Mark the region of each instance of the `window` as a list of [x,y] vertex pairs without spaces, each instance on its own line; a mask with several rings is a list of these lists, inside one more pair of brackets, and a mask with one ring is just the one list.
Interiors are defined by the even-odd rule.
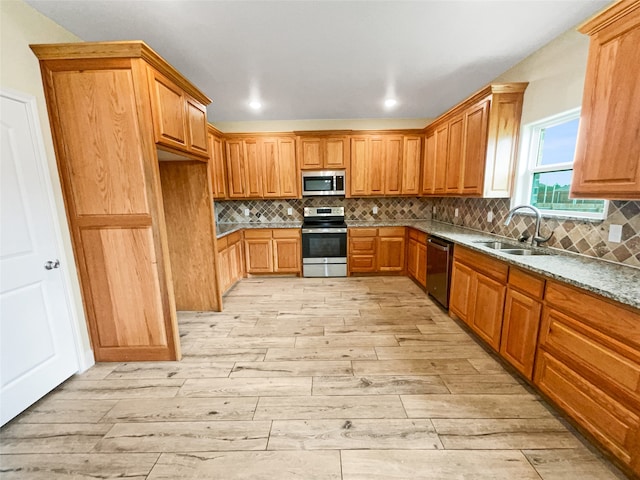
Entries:
[[580,109],[576,109],[527,125],[524,129],[518,179],[513,204],[530,204],[540,209],[545,216],[556,216],[601,219],[605,218],[608,204],[605,200],[583,199],[570,199],[569,196],[580,114]]

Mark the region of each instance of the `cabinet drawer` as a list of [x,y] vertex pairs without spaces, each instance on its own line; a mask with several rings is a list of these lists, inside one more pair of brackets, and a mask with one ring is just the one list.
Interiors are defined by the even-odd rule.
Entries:
[[378,236],[383,237],[405,237],[405,227],[379,227],[378,230]]
[[377,236],[377,229],[375,228],[349,228],[349,235],[352,237],[373,237]]
[[270,229],[247,229],[244,233],[245,238],[247,239],[270,238],[272,237],[272,230]]
[[542,299],[544,291],[545,280],[536,276],[523,271],[512,266],[509,271],[509,278],[508,282],[510,287],[514,288],[535,298]]
[[409,238],[413,239],[419,242],[420,243],[426,244],[426,240],[427,234],[418,230],[411,228],[409,230]]
[[349,254],[368,254],[372,255],[375,254],[376,238],[364,237],[357,237],[349,239]]
[[507,264],[489,257],[485,254],[479,253],[456,245],[454,249],[454,259],[473,267],[473,270],[484,273],[486,275],[502,283],[507,283],[507,275],[509,268]]
[[575,369],[595,383],[603,388],[608,385],[618,391],[619,395],[634,403],[640,408],[640,353],[633,350],[629,347],[607,337],[601,333],[582,324],[558,311],[545,306],[540,337],[540,347],[547,351],[551,351],[556,357],[566,359]]
[[628,465],[632,464],[632,456],[636,455],[637,443],[636,437],[640,424],[640,420],[637,413],[625,407],[598,387],[594,385],[550,354],[543,351],[538,354],[536,363],[535,384],[583,427],[588,431],[618,458]]
[[283,238],[296,239],[301,237],[301,229],[290,228],[292,229],[273,229],[272,232],[273,238]]
[[591,327],[615,338],[626,344],[633,346],[636,350],[640,350],[640,312],[630,307],[625,307],[618,303],[600,298],[585,291],[552,281],[547,281],[545,296],[545,302],[566,313],[571,317],[578,318]]
[[237,231],[230,234],[226,237],[228,240],[228,245],[230,246],[242,240],[242,231]]
[[349,255],[349,268],[351,272],[373,272],[376,270],[375,261],[375,257],[372,255]]

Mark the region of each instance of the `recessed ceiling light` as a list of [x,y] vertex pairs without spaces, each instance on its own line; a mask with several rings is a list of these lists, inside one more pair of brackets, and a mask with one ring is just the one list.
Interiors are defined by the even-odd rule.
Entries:
[[260,101],[254,100],[249,103],[250,108],[254,109],[252,110],[257,110],[261,109],[262,105]]
[[385,107],[391,108],[392,107],[396,106],[397,102],[397,100],[392,98],[387,98],[384,102]]

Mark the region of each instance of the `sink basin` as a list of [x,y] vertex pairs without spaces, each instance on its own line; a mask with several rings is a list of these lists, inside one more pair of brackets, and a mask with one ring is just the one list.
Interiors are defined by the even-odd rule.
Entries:
[[499,241],[483,241],[477,243],[491,249],[499,250],[503,253],[512,255],[527,256],[550,255],[550,253],[544,251],[536,250],[529,248],[523,248],[512,244]]

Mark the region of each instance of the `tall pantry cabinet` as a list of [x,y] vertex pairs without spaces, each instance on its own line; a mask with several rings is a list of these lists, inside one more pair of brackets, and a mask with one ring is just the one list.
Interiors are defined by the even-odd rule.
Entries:
[[93,350],[97,361],[176,360],[181,356],[175,308],[218,310],[220,305],[215,273],[215,241],[208,158],[205,105],[211,101],[148,46],[139,42],[81,43],[31,46],[40,63],[56,154]]

